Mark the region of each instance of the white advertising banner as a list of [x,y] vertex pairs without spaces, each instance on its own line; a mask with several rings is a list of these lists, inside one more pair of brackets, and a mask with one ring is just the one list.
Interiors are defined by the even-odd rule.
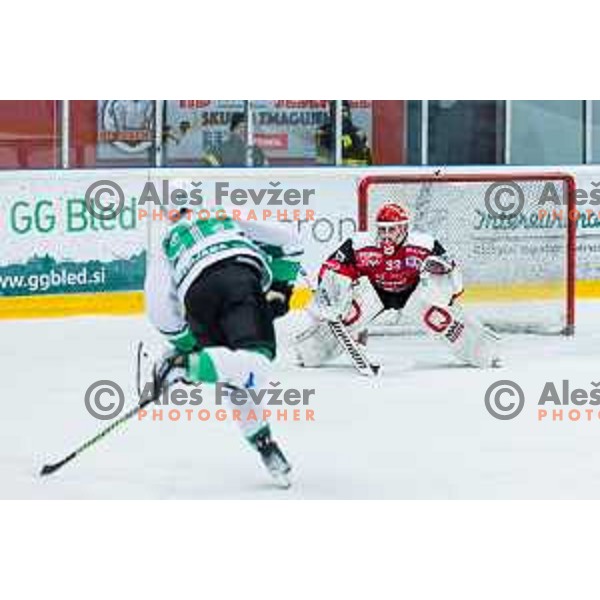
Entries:
[[[152,211],[159,207],[151,200],[146,187],[151,182],[162,200],[179,188],[202,199],[197,208],[239,210],[243,218],[288,220],[298,231],[305,250],[304,267],[312,277],[324,259],[358,228],[359,186],[366,176],[417,173],[432,173],[431,169],[389,168],[314,168],[245,170],[241,169],[149,169],[7,172],[0,173],[0,296],[131,290],[142,290],[148,241],[152,228]],[[377,201],[397,200],[411,205],[415,222],[422,229],[430,229],[463,260],[467,281],[483,282],[493,272],[499,281],[509,282],[506,265],[510,265],[513,275],[522,281],[537,273],[560,277],[564,270],[565,228],[558,225],[549,226],[542,221],[518,222],[512,230],[484,218],[483,186],[469,191],[456,184],[449,195],[428,204],[423,189],[399,188],[395,195],[388,191],[379,195]],[[586,167],[572,168],[551,169],[573,174],[578,188],[588,191],[588,198],[579,207],[582,213],[577,220],[577,279],[594,280],[600,279],[600,220],[592,193],[600,183],[600,170]],[[109,179],[123,191],[123,209],[115,219],[95,219],[86,208],[85,195],[92,185]],[[511,173],[515,169],[501,168],[493,170],[486,167],[485,173]],[[476,172],[457,168],[447,172]],[[140,217],[143,210],[147,211],[146,219]],[[414,203],[420,193],[420,206]],[[498,264],[505,265],[499,275]]]

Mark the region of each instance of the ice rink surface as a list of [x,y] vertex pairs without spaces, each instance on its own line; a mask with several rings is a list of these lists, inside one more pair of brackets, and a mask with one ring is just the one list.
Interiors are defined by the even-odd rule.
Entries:
[[[154,335],[143,317],[104,317],[0,322],[2,344],[3,398],[0,425],[0,497],[38,499],[196,499],[208,498],[291,499],[309,498],[488,499],[600,498],[600,406],[565,406],[564,421],[538,420],[538,400],[546,381],[554,381],[560,393],[562,379],[569,379],[571,388],[590,390],[600,381],[600,304],[579,302],[577,334],[572,340],[556,336],[507,335],[503,340],[506,367],[484,371],[461,366],[440,346],[425,337],[373,337],[369,342],[370,353],[384,364],[384,372],[377,380],[361,378],[344,360],[324,368],[303,371],[292,365],[284,347],[273,374],[285,387],[314,388],[315,422],[275,422],[272,427],[294,467],[294,486],[288,491],[274,488],[255,453],[243,440],[232,421],[132,421],[55,474],[43,479],[37,475],[44,462],[57,460],[105,425],[87,413],[83,399],[89,384],[101,379],[113,379],[125,389],[128,407],[134,405],[134,352],[137,341]],[[525,408],[515,420],[501,421],[490,416],[484,405],[485,390],[500,378],[514,380],[525,390]],[[577,422],[567,420],[566,411],[579,407],[584,416]],[[208,387],[202,407],[215,410]],[[584,409],[595,410],[589,422]]]

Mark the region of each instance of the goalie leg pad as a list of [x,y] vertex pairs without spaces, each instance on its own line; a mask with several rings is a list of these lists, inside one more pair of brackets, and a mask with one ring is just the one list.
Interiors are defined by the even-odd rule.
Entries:
[[[312,324],[294,338],[295,352],[299,366],[312,367],[321,365],[333,359],[341,354],[340,346],[330,328],[328,320],[324,316],[320,306],[317,301],[307,312],[311,318]],[[384,308],[375,290],[367,277],[361,277],[348,290],[350,302],[345,303],[350,306],[345,311],[342,321],[352,336],[357,339],[366,339],[365,331],[368,325]]]
[[342,353],[340,348],[328,325],[327,321],[318,319],[314,319],[313,323],[306,329],[294,337],[294,349],[298,365],[305,367],[317,367],[331,360]]
[[352,303],[342,319],[344,324],[353,335],[365,330],[370,322],[385,309],[368,277],[363,276],[356,281],[352,288]]
[[[415,291],[407,304],[407,309],[417,316],[419,322],[430,336],[446,345],[455,356],[465,363],[481,368],[487,368],[500,366],[501,360],[500,356],[499,337],[476,319],[468,315],[461,306],[455,303],[450,306],[448,296],[453,288],[449,285],[441,286],[436,290],[434,287],[436,278],[430,278],[429,286],[419,286]],[[445,293],[445,302],[440,302],[442,293]]]
[[498,367],[501,363],[499,351],[499,338],[495,333],[475,319],[465,314],[464,310],[456,305],[451,307],[431,305],[424,310],[422,317],[422,321],[425,328],[430,335],[445,344],[456,357],[468,364],[481,368],[489,368]]

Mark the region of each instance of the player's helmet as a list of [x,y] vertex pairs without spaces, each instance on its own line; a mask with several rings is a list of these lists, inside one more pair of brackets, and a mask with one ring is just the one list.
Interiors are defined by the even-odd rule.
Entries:
[[377,229],[377,240],[380,245],[386,251],[393,252],[396,246],[403,243],[408,233],[409,217],[407,210],[397,203],[385,203],[377,211],[375,220]]

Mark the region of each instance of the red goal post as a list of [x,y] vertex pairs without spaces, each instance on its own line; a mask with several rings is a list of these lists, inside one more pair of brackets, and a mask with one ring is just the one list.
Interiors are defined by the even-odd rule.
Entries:
[[[384,202],[399,202],[409,209],[413,226],[435,236],[457,260],[463,271],[465,286],[465,302],[472,302],[490,325],[502,330],[547,333],[574,334],[575,322],[576,234],[577,226],[575,177],[565,172],[503,171],[442,172],[438,170],[418,173],[371,175],[361,179],[358,185],[358,225],[360,232],[369,230],[378,206]],[[499,190],[517,186],[523,199],[523,208],[512,220],[491,215],[485,192],[493,187]],[[557,193],[561,206],[541,206],[540,200],[544,191]]]

